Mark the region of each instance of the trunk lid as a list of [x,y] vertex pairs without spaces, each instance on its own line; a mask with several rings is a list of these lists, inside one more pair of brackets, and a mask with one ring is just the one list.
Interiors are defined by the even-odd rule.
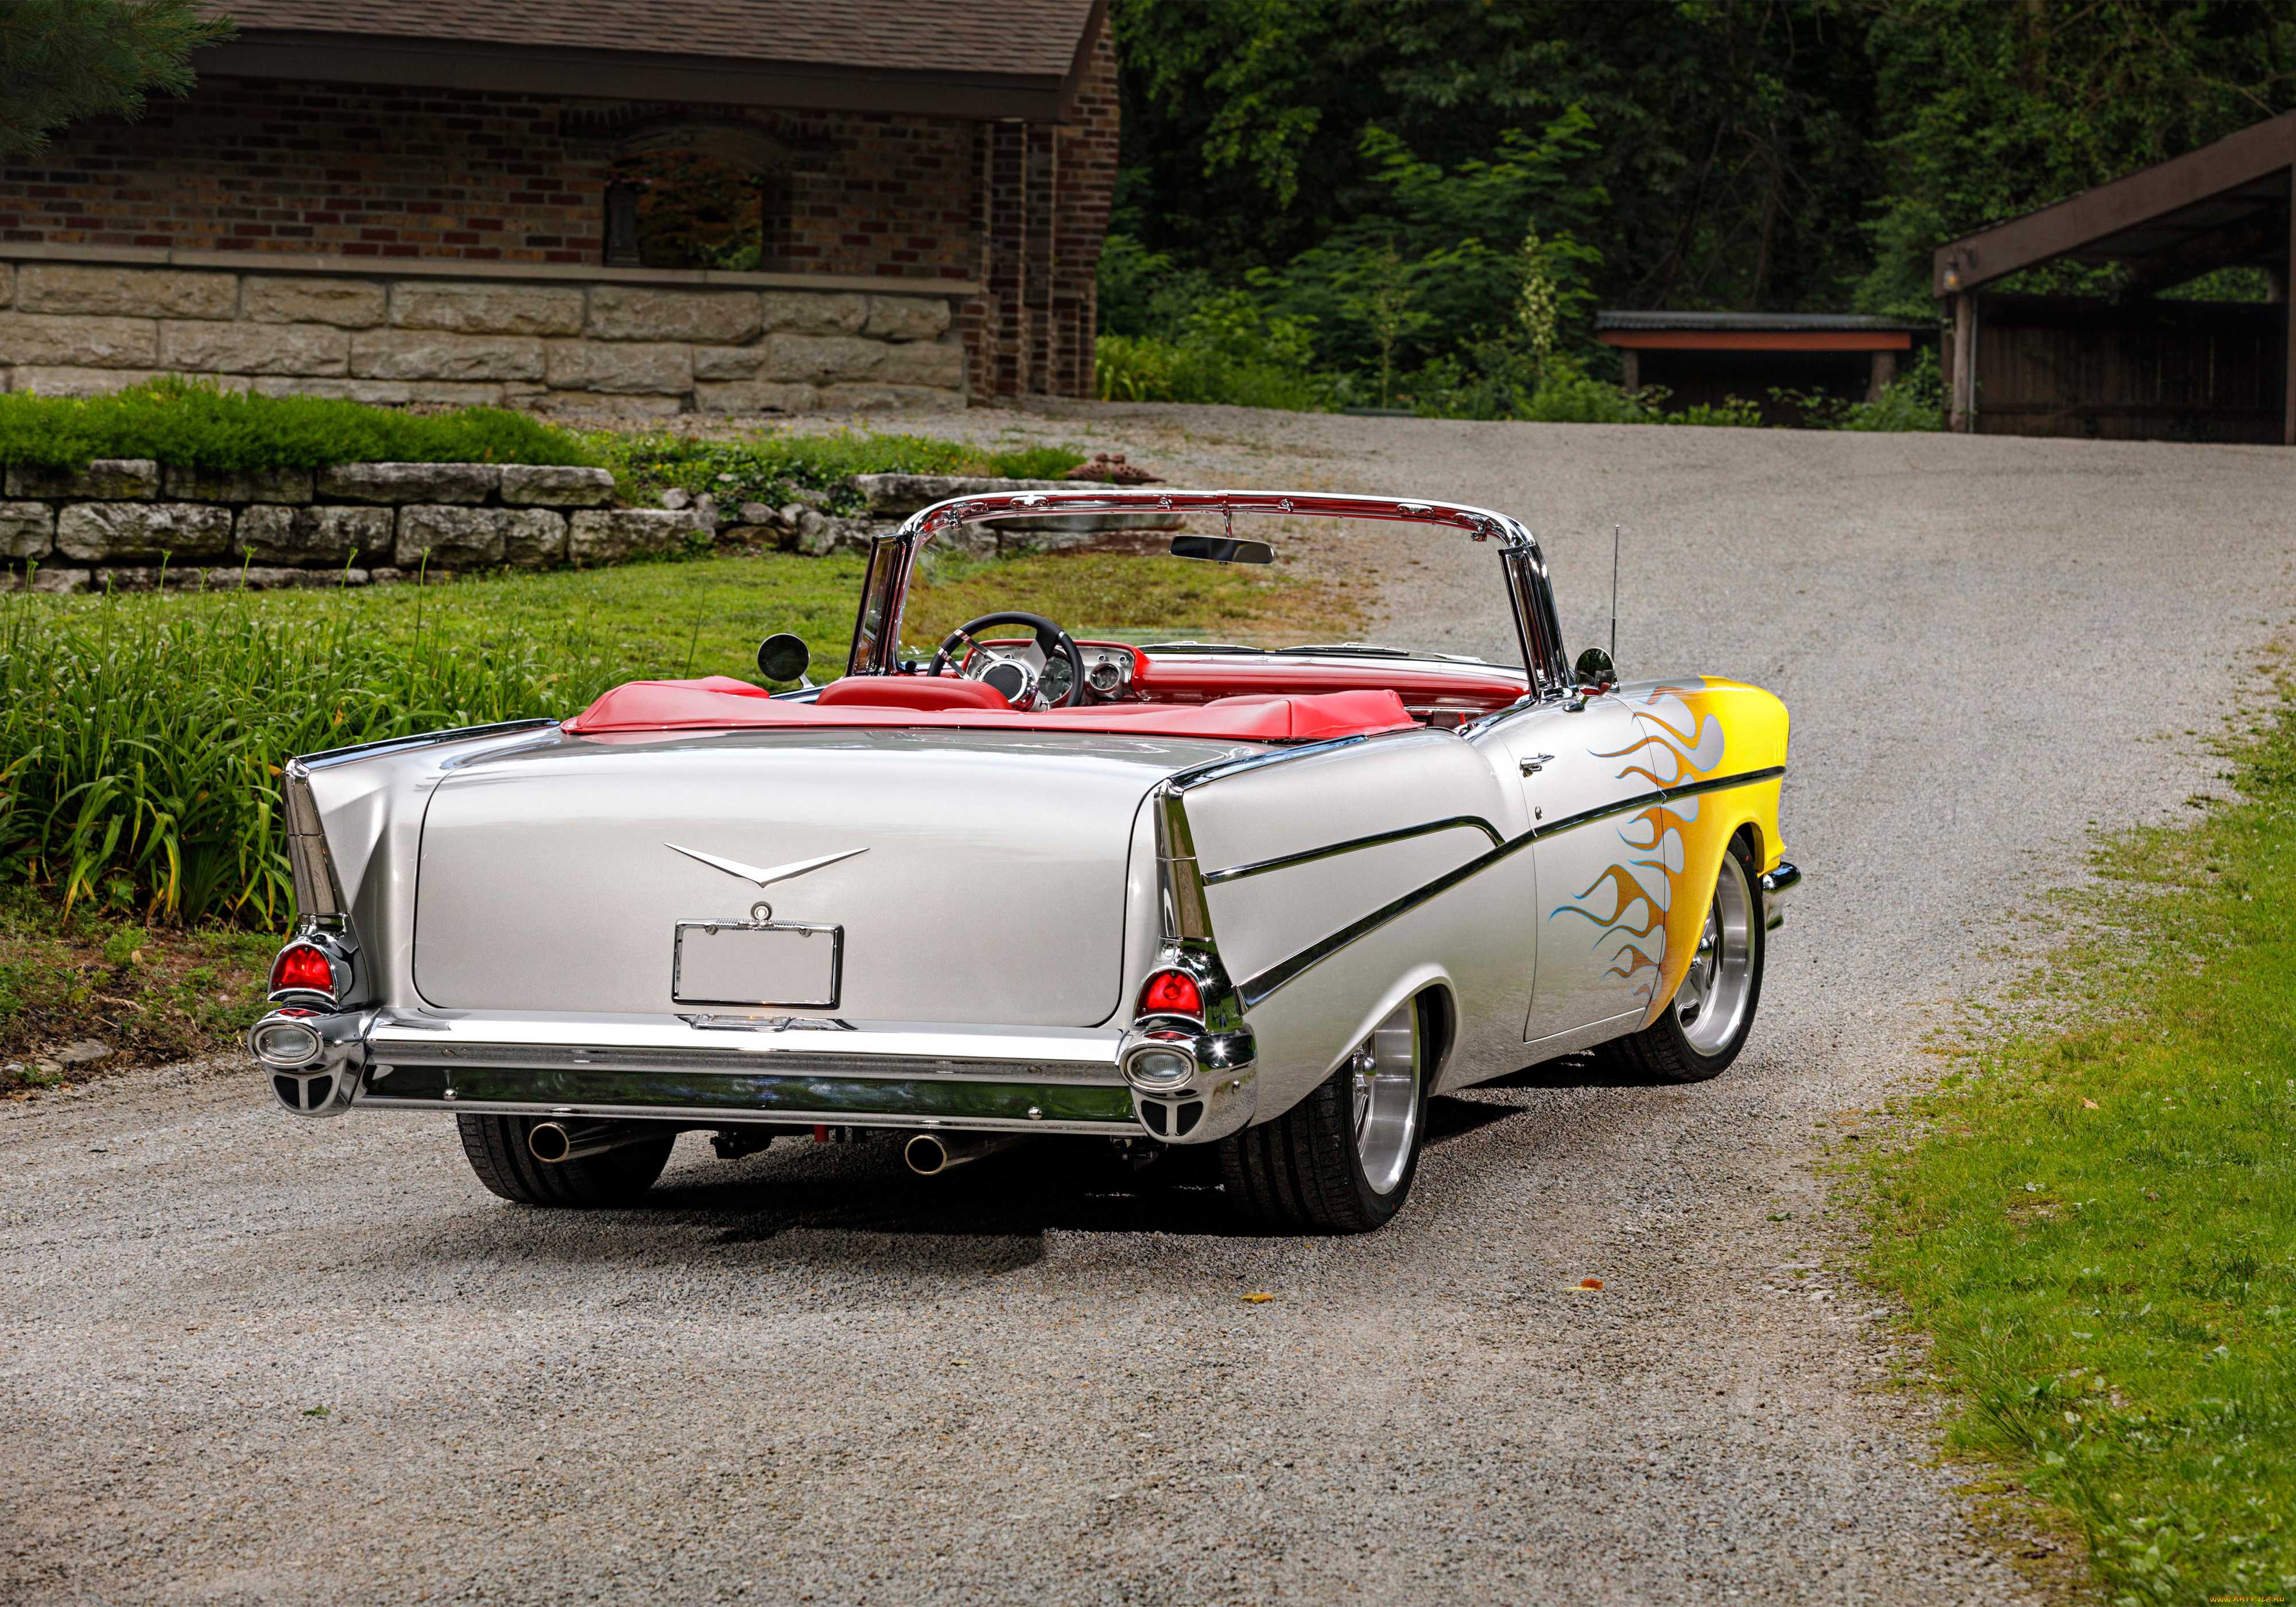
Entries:
[[[1105,1021],[1120,1005],[1128,876],[1154,871],[1131,863],[1142,799],[1163,775],[1235,751],[1234,744],[1148,738],[937,730],[837,730],[581,739],[477,759],[449,773],[434,791],[423,819],[413,967],[419,994],[433,1007],[478,1010],[832,1015],[857,1019],[1079,1027]],[[735,935],[763,903],[771,926],[840,928],[839,972],[833,1007],[817,992],[826,956],[797,937]],[[774,983],[791,963],[809,980],[779,1000]],[[754,964],[767,979],[749,991],[726,981]],[[744,873],[770,873],[827,860],[760,887]],[[672,981],[680,941],[691,945],[681,987]]]

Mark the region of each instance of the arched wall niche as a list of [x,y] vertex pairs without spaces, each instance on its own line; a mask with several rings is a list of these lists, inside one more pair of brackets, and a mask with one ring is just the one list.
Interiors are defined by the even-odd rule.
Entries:
[[603,256],[606,266],[786,271],[797,176],[801,168],[818,165],[804,147],[777,131],[742,119],[634,111],[585,119],[567,132],[601,145],[605,165]]

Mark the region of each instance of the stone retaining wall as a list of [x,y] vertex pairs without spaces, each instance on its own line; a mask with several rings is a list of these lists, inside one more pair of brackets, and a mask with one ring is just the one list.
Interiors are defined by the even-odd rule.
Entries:
[[160,467],[149,460],[99,460],[77,471],[8,467],[0,504],[0,555],[9,565],[8,590],[22,589],[29,564],[34,591],[145,590],[166,585],[268,587],[389,582],[417,570],[599,564],[714,537],[716,518],[710,510],[614,509],[614,477],[603,468],[469,463],[358,463],[316,471],[274,471],[243,476]]
[[638,272],[636,283],[552,275],[552,269],[439,272],[432,264],[289,269],[268,263],[218,268],[168,265],[184,253],[152,252],[158,264],[0,259],[0,373],[7,389],[52,395],[96,395],[168,371],[268,395],[315,395],[392,405],[428,403],[663,414],[689,411],[745,413],[963,407],[965,399],[966,351],[950,321],[957,291],[725,285],[719,281],[772,276],[711,275],[708,284],[650,283],[705,276]]

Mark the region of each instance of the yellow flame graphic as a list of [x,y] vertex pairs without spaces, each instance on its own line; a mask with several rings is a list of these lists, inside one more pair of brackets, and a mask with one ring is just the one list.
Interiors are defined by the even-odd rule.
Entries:
[[[1624,817],[1613,828],[1625,852],[1578,895],[1550,913],[1550,920],[1567,913],[1584,916],[1596,926],[1595,947],[1611,962],[1607,975],[1626,980],[1636,1003],[1654,1005],[1669,952],[1693,939],[1705,914],[1703,903],[1682,909],[1681,883],[1689,862],[1688,843],[1698,829],[1700,799],[1693,797],[1660,801]],[[1620,781],[1640,778],[1652,790],[1669,789],[1704,780],[1722,768],[1726,742],[1720,718],[1702,713],[1685,700],[1704,691],[1702,685],[1660,685],[1636,694],[1640,706],[1631,712],[1639,737],[1622,749],[1589,751],[1592,758],[1630,760],[1616,775]],[[1605,887],[1610,889],[1607,914],[1599,900]],[[1643,880],[1648,873],[1657,873],[1654,885]]]

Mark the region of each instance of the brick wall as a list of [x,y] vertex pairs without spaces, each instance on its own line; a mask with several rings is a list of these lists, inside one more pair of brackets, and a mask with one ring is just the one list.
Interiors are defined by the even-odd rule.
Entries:
[[[963,348],[965,390],[974,398],[1091,394],[1096,266],[1113,190],[1118,117],[1114,51],[1103,28],[1067,124],[971,123],[950,118],[676,107],[528,95],[205,78],[187,101],[156,100],[141,124],[98,119],[65,128],[39,157],[0,169],[0,258],[12,242],[93,264],[141,252],[161,263],[202,253],[243,254],[274,272],[297,255],[376,261],[372,284],[308,292],[340,304],[332,313],[263,311],[275,286],[187,316],[250,324],[224,343],[163,325],[184,317],[137,289],[119,291],[133,327],[0,316],[0,365],[17,384],[91,390],[154,368],[238,375],[273,389],[300,380],[337,394],[447,400],[449,387],[480,386],[512,406],[547,402],[547,393],[649,395],[660,407],[753,405],[759,396],[829,400],[832,386],[864,385],[881,406],[907,396],[936,405],[954,370],[942,354],[854,352],[810,378],[791,364],[701,353],[639,384],[629,351],[614,353],[610,382],[586,380],[574,342],[640,338],[598,334],[586,307],[539,327],[441,325],[450,334],[516,337],[520,352],[471,367],[467,353],[402,374],[381,354],[399,335],[344,336],[342,330],[414,329],[424,294],[385,282],[393,263],[430,259],[572,270],[602,266],[605,174],[619,155],[687,125],[744,141],[789,176],[788,269],[801,274],[960,287],[949,341]],[[53,307],[19,299],[14,314],[91,314],[53,287]],[[818,331],[811,314],[798,325],[807,335],[864,333],[841,313]],[[745,393],[702,387],[755,379],[784,388]]]
[[1112,41],[1102,29],[1067,124],[1054,126],[998,123],[976,126],[972,151],[972,276],[985,287],[958,320],[970,353],[968,368],[976,398],[1035,394],[1092,396],[1097,266],[1111,205],[1118,151],[1117,74]]
[[323,252],[357,256],[594,264],[602,261],[604,176],[627,130],[677,123],[742,129],[786,151],[791,172],[791,267],[804,271],[931,278],[964,277],[970,211],[971,134],[957,119],[678,108],[456,91],[405,91],[209,78],[183,102],[157,98],[142,123],[100,119],[69,127],[38,157],[0,169],[0,240],[53,244]]

